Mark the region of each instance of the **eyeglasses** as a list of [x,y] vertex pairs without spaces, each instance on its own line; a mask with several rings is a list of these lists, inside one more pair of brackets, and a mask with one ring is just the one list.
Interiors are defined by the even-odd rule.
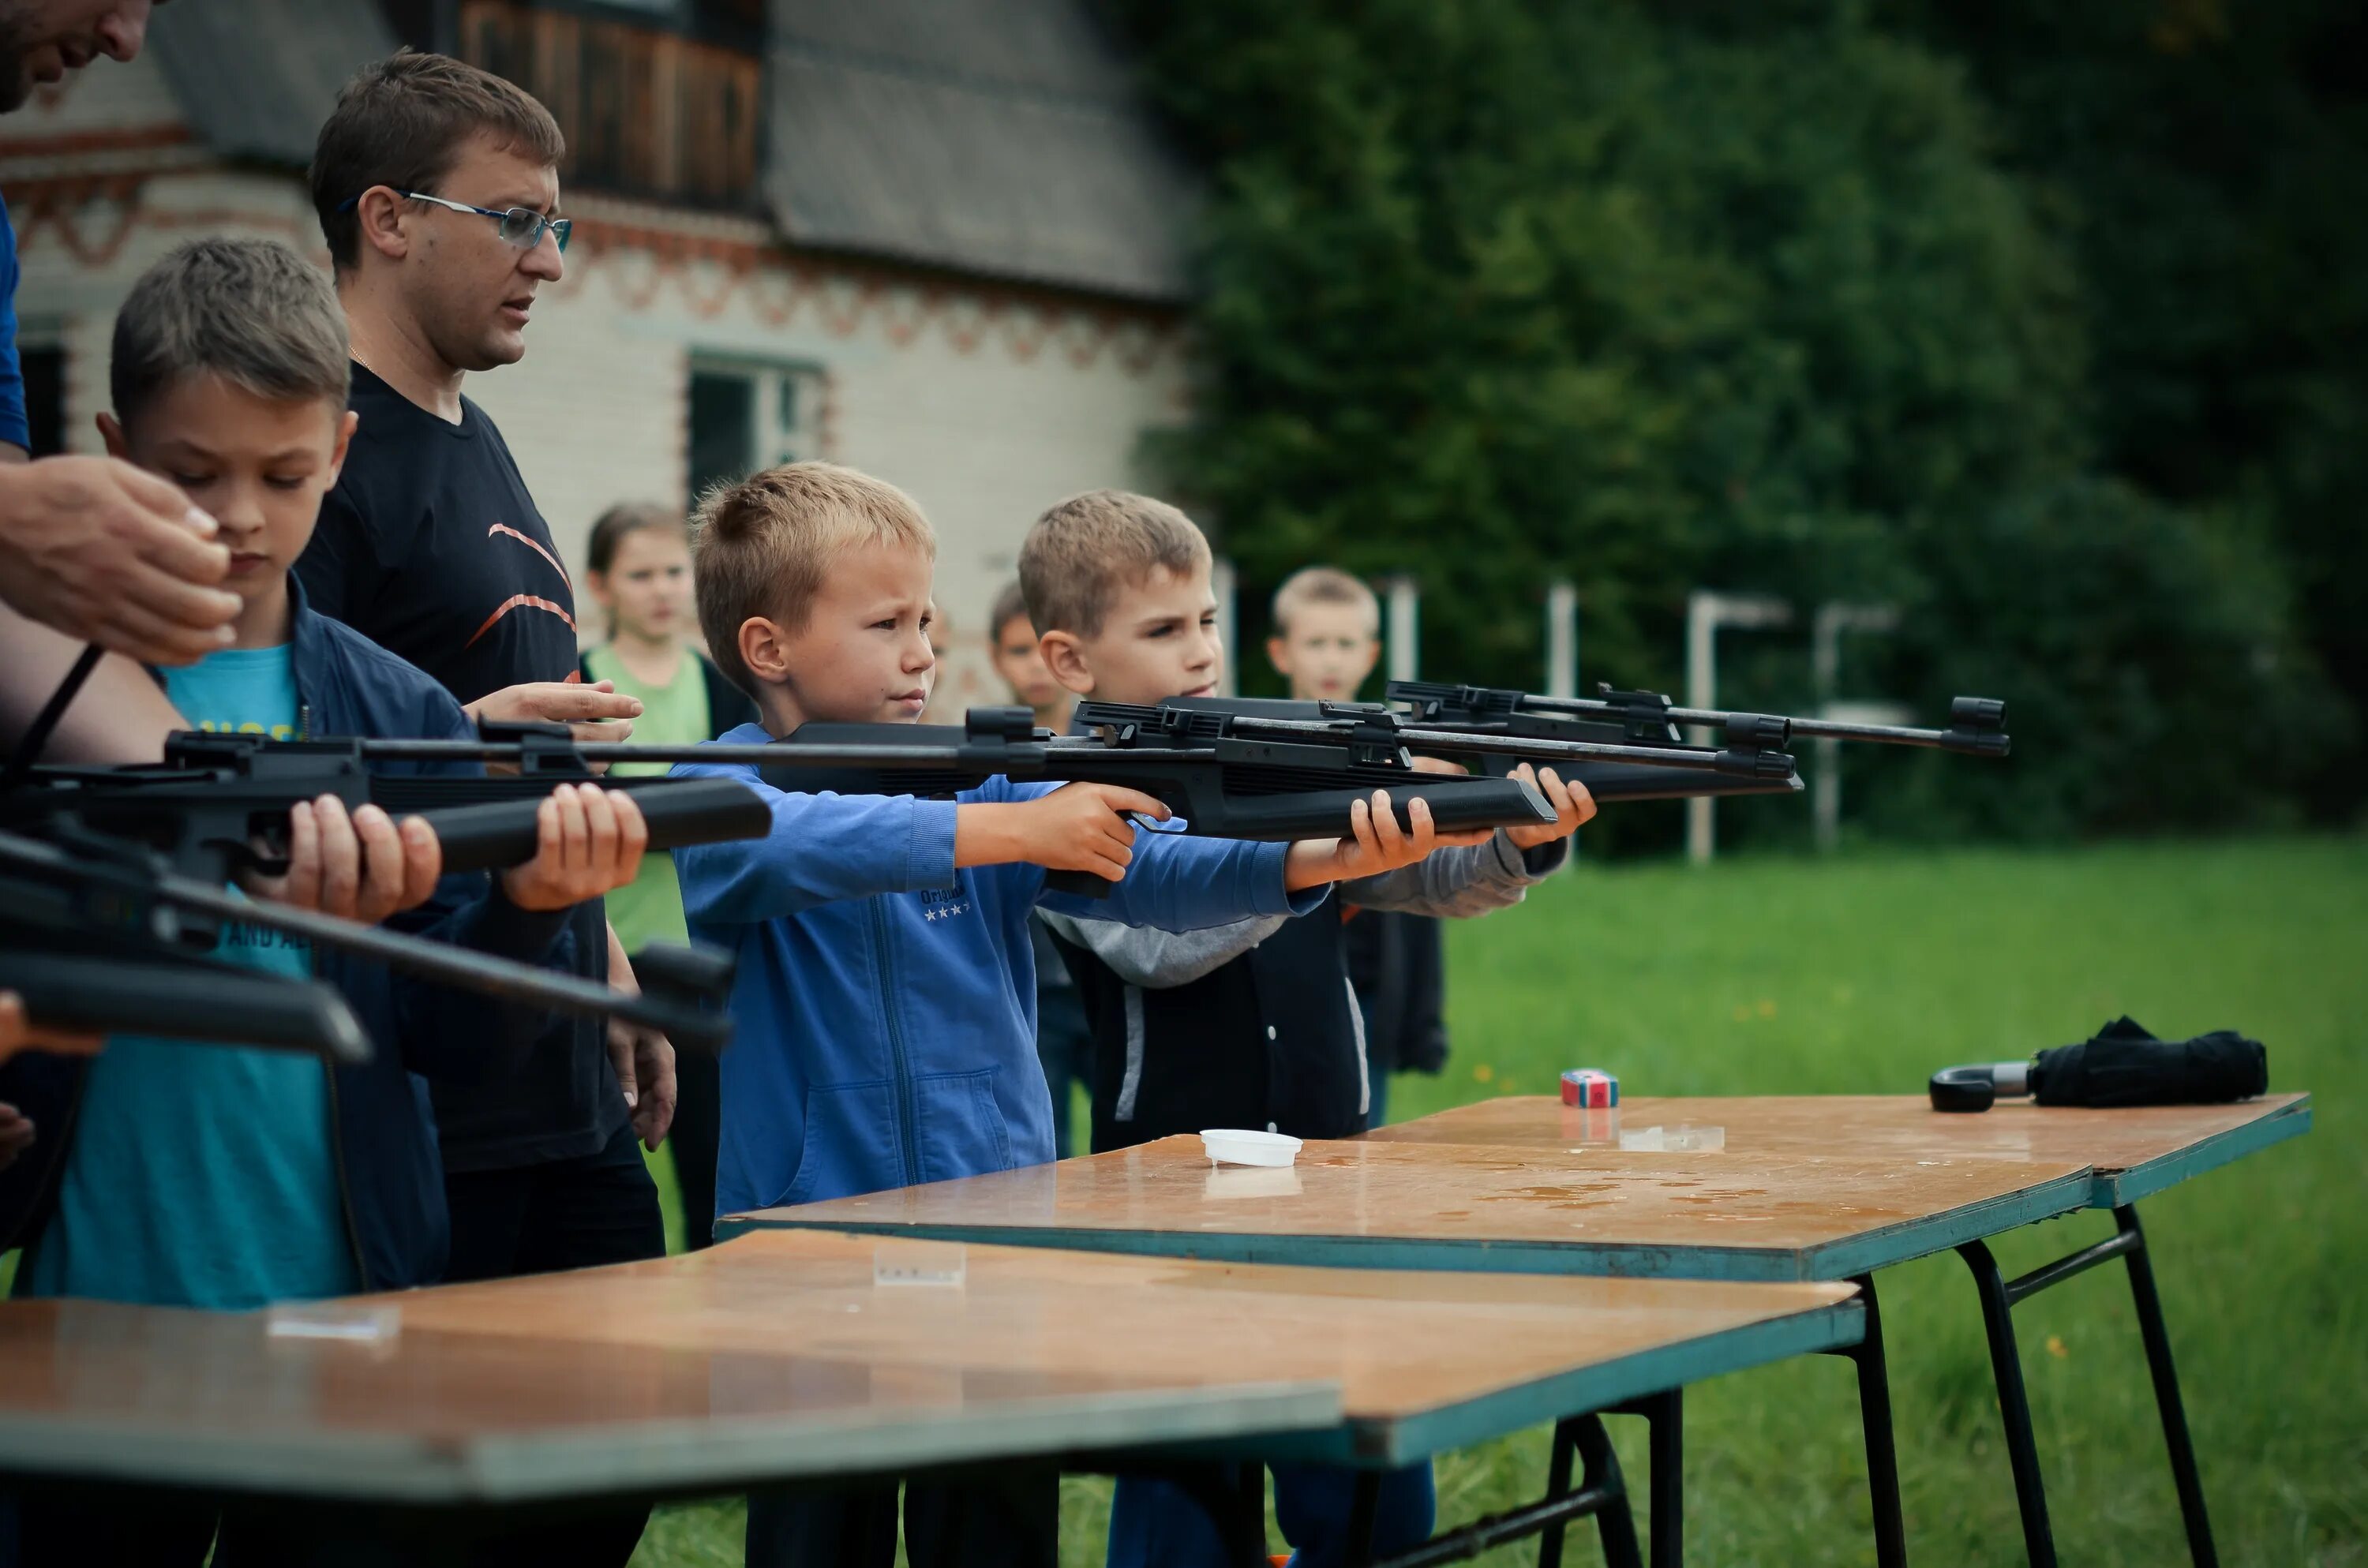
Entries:
[[[431,203],[456,211],[484,216],[496,221],[500,239],[521,249],[531,250],[540,244],[546,231],[553,234],[558,251],[565,253],[572,230],[572,219],[549,217],[524,206],[495,210],[419,192],[397,189],[396,194],[406,199]],[[336,210],[342,213],[358,206],[359,196],[347,199]]]

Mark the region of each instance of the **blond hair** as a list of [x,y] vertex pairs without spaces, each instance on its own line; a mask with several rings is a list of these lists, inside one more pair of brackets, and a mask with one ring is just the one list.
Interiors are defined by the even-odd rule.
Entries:
[[1380,606],[1375,593],[1366,583],[1340,569],[1320,565],[1303,569],[1286,579],[1275,592],[1271,608],[1271,625],[1274,635],[1288,638],[1292,616],[1304,608],[1318,605],[1353,606],[1363,610],[1370,634],[1378,638],[1380,628]]
[[1184,576],[1211,566],[1212,551],[1201,530],[1178,508],[1149,497],[1110,489],[1076,495],[1053,506],[1036,521],[1023,543],[1019,561],[1019,582],[1033,628],[1040,633],[1059,630],[1087,638],[1099,633],[1121,587],[1144,582],[1160,572]]
[[757,682],[739,653],[739,629],[751,618],[768,617],[792,633],[805,624],[832,562],[849,549],[876,544],[904,545],[935,558],[935,533],[916,503],[894,485],[848,468],[818,460],[783,464],[711,490],[700,499],[691,525],[695,593],[701,631],[717,668],[742,689],[756,696]]

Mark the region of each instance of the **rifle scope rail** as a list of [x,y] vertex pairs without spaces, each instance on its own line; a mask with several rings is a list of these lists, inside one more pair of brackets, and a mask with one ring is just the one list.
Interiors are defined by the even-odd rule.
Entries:
[[1940,729],[1866,724],[1841,721],[1697,709],[1674,705],[1664,694],[1620,689],[1600,682],[1598,699],[1548,697],[1517,690],[1431,682],[1393,680],[1386,688],[1387,700],[1406,704],[1416,719],[1498,724],[1527,717],[1559,718],[1622,726],[1632,738],[1647,740],[1668,734],[1673,724],[1701,725],[1720,731],[1728,747],[1780,749],[1798,738],[1843,740],[1945,750],[1964,755],[2004,756],[2010,753],[2004,700],[1962,696],[1952,699],[1949,728]]

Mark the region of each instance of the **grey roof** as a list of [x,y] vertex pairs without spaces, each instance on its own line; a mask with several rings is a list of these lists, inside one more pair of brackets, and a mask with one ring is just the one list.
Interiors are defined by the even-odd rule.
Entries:
[[[1087,13],[1088,0],[770,0],[764,199],[778,226],[792,244],[1135,299],[1176,302],[1188,296],[1187,238],[1199,187],[1132,86],[1128,63]],[[222,156],[304,166],[342,84],[361,66],[399,46],[375,0],[188,0],[155,10],[149,41],[199,138]]]
[[393,52],[399,42],[374,0],[208,0],[159,6],[150,20],[148,40],[194,130],[210,148],[224,157],[309,165],[319,130],[344,83],[362,65]]
[[1133,89],[1127,62],[1087,15],[1086,0],[770,0],[766,197],[778,223],[793,243],[1138,299],[1178,301],[1189,293],[1186,238],[1198,187]]

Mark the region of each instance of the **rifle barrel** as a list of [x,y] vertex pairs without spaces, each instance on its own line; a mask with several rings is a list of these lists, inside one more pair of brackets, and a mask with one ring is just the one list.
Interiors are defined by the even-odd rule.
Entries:
[[[1738,758],[1729,753],[1569,740],[1556,740],[1466,731],[1401,727],[1389,733],[1395,740],[1417,748],[1485,752],[1549,761],[1596,761],[1694,769],[1707,772],[1758,774],[1761,768],[1748,757]],[[1338,721],[1304,721],[1235,716],[1231,723],[1238,735],[1301,735],[1337,739],[1346,733]],[[1790,772],[1793,760],[1783,757],[1782,771]]]
[[[1777,716],[1791,736],[1843,740],[1999,755],[2006,753],[2005,735],[1997,732],[1877,725],[1821,719]],[[1642,717],[1653,722],[1724,728],[1738,721],[1762,717],[1732,711],[1676,707],[1642,709],[1622,703],[1591,699],[1564,698],[1522,694],[1520,706],[1525,710],[1604,722],[1625,723]]]

